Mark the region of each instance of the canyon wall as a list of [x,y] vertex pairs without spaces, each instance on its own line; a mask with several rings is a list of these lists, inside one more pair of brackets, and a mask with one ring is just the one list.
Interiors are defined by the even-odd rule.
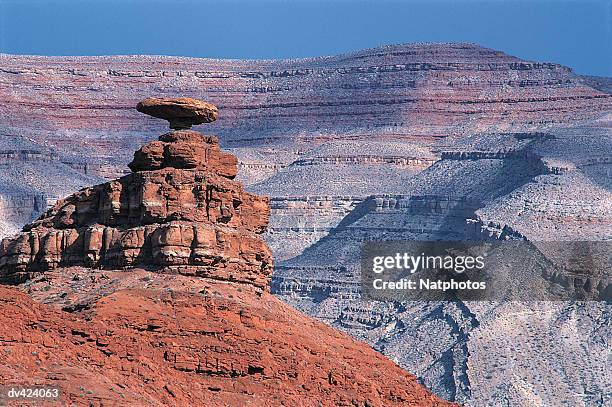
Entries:
[[[276,265],[272,285],[272,292],[299,309],[368,342],[404,367],[411,366],[426,386],[447,398],[468,405],[497,405],[504,399],[513,405],[528,406],[538,403],[556,405],[572,400],[577,405],[590,406],[604,395],[601,357],[605,347],[596,332],[605,331],[611,308],[604,302],[570,303],[566,302],[494,301],[484,302],[368,301],[361,297],[360,259],[362,243],[381,240],[500,240],[513,239],[551,242],[567,240],[609,240],[612,212],[607,159],[611,138],[605,126],[558,131],[553,134],[512,134],[471,137],[454,145],[454,150],[440,150],[440,160],[396,187],[402,194],[371,196],[359,203],[323,238],[304,250],[302,254]],[[610,276],[575,274],[569,271],[517,273],[515,283],[528,285],[533,293],[561,288],[570,289],[598,290],[600,299],[610,295]],[[563,351],[554,345],[559,331],[563,332]],[[525,379],[519,384],[511,381],[518,370]],[[579,366],[590,373],[574,375]],[[406,349],[417,349],[416,355],[406,355]],[[590,394],[577,400],[575,393]],[[507,363],[513,368],[499,370]],[[515,352],[507,352],[510,342]],[[568,170],[557,171],[558,165]],[[588,350],[580,350],[585,342]],[[523,392],[526,385],[533,390]]]
[[[438,159],[435,145],[449,138],[484,132],[534,131],[590,119],[610,109],[612,96],[589,87],[568,68],[555,64],[527,61],[472,44],[409,44],[383,47],[337,56],[296,60],[262,61],[226,60],[142,56],[108,57],[42,57],[1,55],[0,90],[4,103],[0,107],[0,136],[10,145],[25,145],[33,150],[45,146],[45,157],[58,157],[60,162],[80,172],[109,179],[125,174],[125,166],[136,146],[149,139],[150,130],[160,131],[162,126],[150,118],[138,115],[133,109],[137,101],[148,95],[194,96],[210,100],[222,108],[222,115],[209,128],[240,158],[241,180],[248,184],[260,184],[255,191],[276,197],[355,196],[360,200],[373,193],[396,193],[405,169],[415,174]],[[304,248],[299,239],[310,242],[319,238],[320,234],[287,237],[292,248],[281,257],[296,255]],[[315,218],[328,216],[316,211],[304,225],[305,229],[320,229]],[[357,182],[347,187],[333,179],[347,178],[354,172]],[[277,184],[297,180],[308,192]],[[41,170],[35,177],[59,184],[51,175]],[[376,141],[385,148],[371,148]],[[326,227],[333,227],[336,217]]]
[[46,210],[50,203],[46,195],[42,194],[26,195],[18,195],[6,194],[0,196],[0,213],[2,213],[2,220],[0,220],[0,233],[4,236],[10,235],[15,233],[26,223],[37,217],[41,213]]

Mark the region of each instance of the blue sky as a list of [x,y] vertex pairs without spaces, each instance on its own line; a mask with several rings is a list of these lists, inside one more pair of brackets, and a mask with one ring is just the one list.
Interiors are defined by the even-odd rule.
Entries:
[[387,44],[410,42],[474,42],[527,59],[561,63],[571,67],[581,74],[612,76],[612,0],[271,0],[0,0],[0,50],[5,53],[51,55],[157,54],[223,58],[284,58],[329,55]]

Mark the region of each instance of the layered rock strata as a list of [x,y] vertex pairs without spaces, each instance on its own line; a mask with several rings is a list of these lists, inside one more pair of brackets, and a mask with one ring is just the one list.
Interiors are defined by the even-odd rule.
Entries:
[[[387,189],[388,181],[402,176],[405,170],[417,172],[424,167],[414,159],[426,162],[430,158],[397,149],[380,153],[369,150],[364,158],[361,143],[409,143],[428,146],[451,137],[465,137],[475,133],[514,131],[541,131],[596,117],[612,107],[612,95],[573,74],[570,69],[556,64],[527,61],[473,44],[405,44],[383,47],[330,57],[275,61],[219,60],[145,56],[123,57],[40,57],[3,55],[0,71],[0,134],[14,143],[23,138],[31,139],[35,147],[47,146],[65,162],[75,163],[74,169],[88,163],[88,171],[113,180],[130,160],[131,151],[149,139],[143,128],[161,130],[159,122],[135,113],[132,107],[137,101],[154,93],[162,98],[178,93],[194,97],[206,97],[222,107],[224,114],[210,126],[241,160],[241,179],[248,184],[261,182],[287,167],[285,172],[256,190],[276,198],[288,196],[365,196],[376,193],[396,194],[404,179]],[[308,234],[297,236],[280,232],[284,225],[272,226],[278,228],[277,240],[289,239],[295,249],[282,254],[285,258],[301,253],[300,240],[311,241],[321,236]],[[307,179],[316,187],[316,191],[277,191],[276,182],[284,180]],[[320,157],[315,150],[339,142],[346,143],[343,151]],[[338,191],[340,181],[355,173],[361,184]],[[306,222],[308,227],[316,227],[316,217],[328,215],[316,212]],[[33,177],[54,180],[50,173],[40,170]],[[387,171],[372,175],[376,167],[388,166]]]
[[[214,124],[215,128],[232,147],[298,143],[318,144],[341,139],[382,140],[432,139],[493,129],[506,130],[515,127],[534,128],[589,117],[611,106],[612,97],[590,88],[568,68],[557,64],[526,61],[476,44],[454,44],[407,44],[381,47],[338,56],[292,60],[221,60],[149,56],[81,57],[41,57],[2,55],[3,65],[0,71],[0,93],[4,97],[2,125],[25,131],[37,126],[40,138],[48,129],[100,130],[116,139],[123,133],[136,132],[143,126],[160,128],[156,123],[134,113],[132,105],[153,93],[166,97],[177,92],[194,97],[214,96],[213,102],[223,107],[224,115]],[[120,153],[119,144],[109,145],[101,135],[90,140],[96,155],[110,148]],[[78,147],[79,138],[73,138],[66,132],[65,137],[56,141]],[[24,120],[24,105],[28,107],[29,120]]]
[[[346,231],[348,223],[341,220],[370,193],[447,197],[451,194],[470,197],[484,205],[476,211],[475,221],[501,236],[506,226],[531,239],[610,239],[610,111],[609,78],[579,78],[564,66],[526,61],[470,44],[414,44],[378,48],[342,56],[294,61],[225,61],[162,57],[51,58],[5,56],[0,71],[0,92],[4,97],[0,110],[0,130],[11,145],[27,137],[33,142],[26,149],[47,145],[62,156],[62,162],[105,162],[109,169],[123,168],[136,144],[148,137],[142,128],[161,128],[156,121],[135,114],[131,106],[144,95],[177,93],[209,96],[224,107],[222,116],[211,126],[241,159],[241,180],[260,183],[251,190],[274,197],[271,224],[266,237],[276,254],[292,257],[340,223],[345,234],[336,233],[322,243],[349,242],[367,233],[370,222],[384,235],[387,225],[405,224],[416,232],[420,219],[428,226],[426,234],[405,233],[404,238],[427,238],[438,221],[442,231],[455,229],[425,211],[422,217],[389,207],[360,221],[356,237]],[[318,267],[315,256],[304,256],[281,266],[279,283],[296,288],[282,292],[283,298],[369,342],[413,372],[438,393],[473,405],[508,403],[525,406],[544,404],[593,405],[605,391],[602,366],[609,330],[609,307],[573,305],[533,309],[515,303],[500,307],[496,313],[467,304],[366,304],[341,298],[358,298],[359,277],[346,271],[351,254],[336,262],[328,250],[314,249],[336,264]],[[393,157],[432,158],[397,146],[420,145],[435,153],[463,151],[471,155],[464,160],[445,159],[421,173],[422,167],[402,163]],[[522,140],[546,140],[535,153],[543,158],[529,163],[497,153],[521,148]],[[54,172],[38,170],[30,179],[44,179],[59,186],[64,184]],[[526,181],[513,171],[535,163]],[[23,183],[22,177],[4,181],[0,186]],[[393,214],[384,224],[378,221],[387,210]],[[393,146],[382,151],[373,145]]]
[[360,202],[372,194],[390,194],[395,192],[411,178],[437,161],[439,157],[428,149],[410,142],[350,141],[330,142],[295,158],[291,164],[281,169],[278,173],[259,183],[249,186],[250,191],[272,195],[271,206],[271,221],[270,226],[264,237],[266,241],[271,247],[277,260],[284,260],[300,254],[304,249],[325,236]]
[[[457,140],[440,152],[441,159],[427,169],[411,177],[397,189],[401,194],[371,196],[355,206],[325,237],[305,250],[301,255],[276,264],[271,291],[299,309],[367,341],[374,347],[417,375],[423,383],[445,398],[469,405],[568,405],[591,406],[606,401],[607,377],[605,363],[610,333],[610,305],[604,301],[569,302],[505,301],[473,302],[366,301],[361,297],[360,250],[364,242],[382,240],[434,240],[527,239],[536,242],[578,240],[610,240],[612,212],[609,173],[610,141],[609,120],[596,129],[587,123],[550,134],[534,133],[492,134]],[[562,289],[591,292],[603,301],[610,296],[609,276],[603,277],[590,267],[588,276],[557,268],[552,275],[543,270],[533,272],[522,266],[514,279],[535,293]],[[593,256],[604,263],[609,257],[609,252]],[[558,174],[554,167],[571,168]]]

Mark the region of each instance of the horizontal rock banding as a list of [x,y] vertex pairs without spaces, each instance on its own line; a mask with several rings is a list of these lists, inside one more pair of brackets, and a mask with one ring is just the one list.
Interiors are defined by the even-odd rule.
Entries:
[[[88,153],[97,156],[105,151],[104,138],[118,132],[134,130],[154,123],[133,113],[133,106],[136,101],[155,92],[161,98],[178,91],[191,96],[212,95],[224,113],[212,126],[233,146],[245,146],[257,134],[256,145],[272,141],[291,141],[306,134],[309,142],[322,135],[338,139],[354,134],[362,134],[365,140],[394,134],[398,136],[468,134],[494,127],[501,122],[508,126],[533,127],[541,123],[568,122],[583,117],[590,117],[612,107],[612,97],[584,85],[568,68],[555,64],[530,62],[472,44],[411,44],[385,47],[334,57],[276,61],[231,61],[165,57],[72,57],[56,58],[5,56],[0,74],[0,90],[5,102],[1,108],[7,123],[17,128],[32,128],[34,122],[41,128],[104,130],[104,136],[90,141],[96,148]],[[78,140],[65,139],[65,143],[78,148]],[[120,149],[115,149],[116,156],[125,158]],[[31,120],[23,120],[25,110]],[[34,132],[33,137],[41,137],[42,132]],[[18,92],[12,87],[19,83]]]
[[74,229],[53,229],[37,228],[20,236],[14,240],[5,240],[0,247],[0,267],[3,272],[0,282],[8,283],[21,283],[37,273],[61,267],[80,265],[96,268],[116,269],[136,267],[254,284],[265,288],[271,269],[271,256],[267,247],[256,234],[212,225],[197,226],[184,222],[169,222],[161,224],[154,224],[126,229],[96,224],[91,226]]
[[[235,157],[220,151],[217,138],[184,129],[165,134],[137,151],[130,166],[133,173],[103,184],[84,189],[56,203],[43,217],[25,227],[21,234],[0,244],[0,283],[22,283],[20,287],[44,306],[14,289],[0,288],[0,344],[8,350],[0,355],[0,382],[7,383],[27,382],[61,387],[61,404],[121,404],[145,406],[170,405],[287,405],[440,406],[450,405],[427,391],[413,377],[368,347],[289,308],[267,291],[272,267],[271,249],[258,236],[266,230],[270,212],[269,199],[248,193],[234,179],[237,166]],[[174,275],[163,275],[151,271],[167,271]]]
[[[210,97],[224,112],[210,127],[222,139],[225,146],[234,148],[241,161],[241,178],[245,183],[263,182],[293,162],[302,168],[326,165],[334,169],[325,174],[318,170],[295,177],[317,181],[316,191],[294,191],[290,195],[369,195],[373,193],[396,193],[403,182],[380,189],[380,184],[396,177],[388,174],[374,175],[370,167],[353,177],[367,185],[355,191],[353,185],[340,191],[332,175],[344,180],[356,171],[337,167],[388,164],[396,165],[396,175],[425,168],[386,156],[352,160],[294,156],[293,152],[308,153],[318,146],[343,140],[360,149],[357,142],[388,141],[428,144],[439,140],[492,131],[539,131],[556,124],[566,124],[599,116],[612,108],[612,96],[589,86],[568,68],[555,64],[531,62],[472,44],[403,44],[332,57],[276,61],[232,61],[168,57],[58,57],[4,56],[0,74],[1,116],[8,133],[32,139],[31,149],[52,143],[52,150],[62,156],[61,162],[90,163],[82,171],[112,179],[121,175],[120,171],[131,159],[131,152],[148,140],[144,128],[160,130],[159,121],[137,114],[133,108],[137,101],[153,94],[164,99],[177,92],[194,97]],[[266,151],[274,148],[274,153],[245,160],[245,150]],[[259,187],[258,192],[278,197],[276,185]],[[33,177],[51,178],[42,170]]]

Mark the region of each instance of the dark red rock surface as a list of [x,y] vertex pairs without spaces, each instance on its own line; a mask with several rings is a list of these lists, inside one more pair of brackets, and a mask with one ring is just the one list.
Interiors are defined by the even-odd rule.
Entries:
[[[34,384],[60,387],[63,401],[72,405],[99,406],[187,406],[320,406],[439,406],[448,405],[417,384],[416,379],[366,345],[301,314],[274,297],[251,286],[180,276],[167,276],[139,271],[132,273],[63,269],[33,286],[48,289],[32,294],[40,299],[59,292],[81,297],[93,291],[99,293],[89,298],[86,309],[77,315],[62,311],[53,306],[41,304],[15,289],[0,287],[0,381],[4,384]],[[102,294],[110,281],[117,290]],[[68,289],[76,283],[89,285],[78,290]]]

